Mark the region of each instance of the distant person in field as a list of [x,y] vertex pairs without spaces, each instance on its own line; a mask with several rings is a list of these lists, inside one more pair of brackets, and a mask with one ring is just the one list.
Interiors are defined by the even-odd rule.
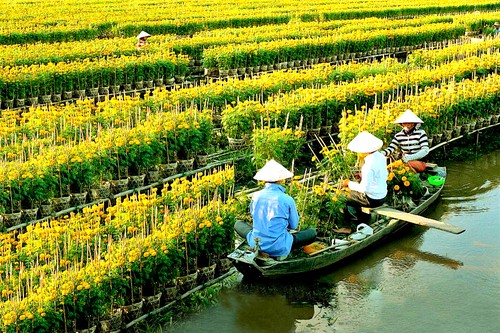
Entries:
[[499,22],[495,22],[494,24],[494,28],[493,35],[495,37],[500,37],[500,24]]
[[137,46],[138,49],[142,49],[147,43],[147,37],[148,39],[151,35],[144,31],[140,31],[142,32],[137,36],[138,41]]
[[415,171],[420,172],[425,171],[426,163],[419,160],[426,156],[429,152],[429,146],[427,133],[419,126],[424,122],[410,110],[406,110],[400,117],[396,119],[394,123],[402,125],[402,130],[396,134],[386,150],[381,151],[382,155],[389,156],[396,154],[397,148],[399,148],[402,154],[400,159]]

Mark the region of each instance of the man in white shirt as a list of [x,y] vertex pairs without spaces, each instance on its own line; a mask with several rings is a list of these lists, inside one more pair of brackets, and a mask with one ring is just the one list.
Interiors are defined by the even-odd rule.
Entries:
[[387,195],[387,180],[388,174],[386,161],[386,157],[377,150],[383,146],[383,141],[365,131],[358,134],[348,145],[348,149],[357,153],[359,158],[364,159],[364,164],[361,169],[361,182],[356,182],[348,180],[342,181],[342,186],[347,189],[347,206],[344,210],[344,222],[342,228],[335,231],[345,233],[350,233],[354,226],[353,217],[357,217],[358,223],[369,223],[370,214],[366,214],[361,211],[361,207],[377,207],[383,204]]

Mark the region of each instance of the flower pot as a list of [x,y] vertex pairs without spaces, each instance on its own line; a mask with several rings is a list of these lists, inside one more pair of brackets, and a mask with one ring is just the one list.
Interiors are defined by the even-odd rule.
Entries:
[[164,79],[162,78],[158,78],[154,80],[154,83],[156,87],[160,87],[164,85],[163,84]]
[[50,104],[52,101],[52,96],[50,95],[43,95],[41,98],[41,102],[44,104]]
[[232,76],[233,77],[238,75],[237,70],[235,69],[229,69],[228,72],[228,76]]
[[79,89],[81,90],[77,90],[75,95],[79,98],[83,99],[84,98],[86,97],[86,90],[84,89]]
[[125,305],[121,307],[123,314],[123,320],[127,323],[141,316],[142,312],[143,305],[143,301],[141,300],[142,301],[138,302],[128,305]]
[[499,122],[500,116],[500,115],[493,115],[492,117],[491,124],[497,124]]
[[103,86],[105,87],[100,87],[99,90],[100,94],[103,95],[109,95],[109,87],[107,86]]
[[38,105],[39,101],[38,97],[30,97],[29,100],[30,101],[29,104],[34,107],[34,106]]
[[127,91],[131,91],[132,89],[132,84],[128,83],[126,84],[124,84],[124,90]]
[[53,94],[52,97],[52,102],[57,103],[61,102],[62,98],[62,94],[58,93],[60,94]]
[[142,81],[138,81],[136,82],[135,83],[135,89],[139,90],[144,88],[144,82]]
[[183,294],[192,289],[196,286],[198,273],[199,272],[195,272],[193,273],[175,278],[175,281],[181,294]]
[[456,126],[454,126],[453,131],[452,129],[453,133],[452,136],[454,137],[458,137],[460,135],[462,126],[458,125]]
[[219,69],[219,77],[227,77],[229,73],[229,70],[223,69]]
[[220,258],[222,259],[218,259],[217,263],[216,274],[219,276],[228,272],[231,267],[231,260],[227,258]]
[[167,78],[167,83],[170,85],[174,85],[175,83],[175,78],[173,77],[168,79]]
[[23,212],[14,212],[12,213],[3,213],[2,215],[3,219],[3,223],[6,228],[8,228],[17,225],[21,223],[22,213]]
[[194,162],[194,158],[190,158],[192,159],[188,159],[178,160],[178,163],[179,171],[191,171],[193,168]]
[[156,294],[151,296],[144,296],[144,303],[143,307],[145,313],[158,309],[160,305],[162,294],[162,292],[160,292]]
[[434,138],[435,142],[435,144],[437,144],[441,143],[443,134],[441,133],[436,133]]
[[99,320],[100,328],[99,332],[112,332],[120,329],[122,325],[122,310],[118,308],[112,315],[107,318],[100,321]]
[[175,163],[161,164],[159,165],[161,176],[165,178],[176,174],[177,172],[177,166],[178,166],[177,162],[173,162]]
[[267,65],[261,65],[261,71],[266,72],[268,71],[269,66]]
[[158,170],[154,170],[152,171],[148,171],[147,174],[148,183],[154,183],[160,180],[161,174],[162,173]]
[[451,130],[444,130],[443,133],[443,140],[445,141],[449,141],[452,137],[452,135],[453,131]]
[[10,100],[5,100],[4,103],[5,108],[10,109],[14,107],[14,99],[8,99]]
[[174,77],[176,83],[181,84],[184,82],[185,76],[182,76],[178,75]]
[[83,192],[79,193],[72,193],[70,194],[71,198],[71,204],[75,206],[80,206],[85,204],[87,199],[87,192]]
[[69,100],[73,98],[73,91],[65,91],[63,94],[63,96],[65,100]]
[[37,218],[39,208],[37,207],[38,208],[24,209],[22,210],[22,214],[25,221],[28,222],[36,220]]
[[96,187],[90,189],[90,197],[91,201],[107,198],[110,196],[111,192],[111,186],[110,182],[105,182]]
[[98,96],[99,92],[99,88],[97,87],[93,87],[89,89],[90,94],[93,98],[94,97]]
[[111,86],[111,93],[116,94],[120,93],[120,85],[115,85]]
[[197,166],[202,167],[206,166],[207,165],[209,161],[210,155],[198,155],[197,154],[196,159]]
[[312,129],[308,129],[307,132],[307,138],[312,140],[315,139],[316,139],[316,137],[320,135],[321,128],[316,128]]
[[228,137],[228,141],[230,149],[233,150],[238,150],[243,148],[246,144],[245,139],[233,138]]
[[123,192],[127,190],[128,190],[129,178],[124,178],[126,179],[111,180],[109,181],[111,185],[111,193],[116,194]]
[[214,279],[215,276],[216,264],[212,264],[211,266],[203,267],[198,270],[197,282],[198,284],[202,284]]
[[321,126],[320,131],[320,135],[325,136],[331,133],[332,126],[330,125],[326,126]]
[[57,197],[52,199],[52,202],[54,206],[55,211],[57,212],[62,211],[69,208],[70,207],[71,197],[72,196],[66,196],[62,197]]
[[142,175],[130,176],[129,179],[129,187],[133,189],[134,188],[136,188],[144,186],[144,183],[146,175],[144,174]]
[[26,102],[25,98],[18,98],[16,101],[17,108],[18,107],[24,107]]
[[40,209],[39,209],[41,217],[45,217],[53,215],[55,211],[54,212],[54,207],[52,203],[43,203],[40,205]]
[[470,129],[470,123],[466,123],[462,125],[461,126],[461,134],[465,134],[469,133]]
[[241,68],[237,68],[237,73],[240,77],[241,76],[245,75],[246,71],[246,68],[244,67],[239,67]]
[[177,297],[179,290],[176,284],[172,286],[167,286],[162,289],[162,299],[164,304],[168,303],[172,301]]
[[258,73],[262,70],[261,69],[260,65],[256,65],[258,66],[254,66],[253,69],[253,73]]
[[147,88],[152,89],[154,86],[154,81],[152,80],[149,80],[145,81],[145,84]]

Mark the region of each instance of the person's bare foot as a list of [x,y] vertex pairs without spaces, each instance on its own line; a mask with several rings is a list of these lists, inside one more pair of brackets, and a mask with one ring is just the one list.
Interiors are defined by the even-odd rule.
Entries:
[[343,227],[345,228],[335,229],[333,230],[334,232],[339,233],[343,233],[350,234],[352,232],[351,228],[347,228]]

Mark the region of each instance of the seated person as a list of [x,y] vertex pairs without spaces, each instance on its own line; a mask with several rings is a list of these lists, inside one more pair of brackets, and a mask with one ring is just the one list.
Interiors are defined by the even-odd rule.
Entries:
[[360,132],[348,145],[348,149],[358,154],[358,158],[364,159],[364,163],[361,169],[361,181],[358,183],[347,179],[342,182],[343,188],[348,188],[346,207],[344,210],[344,222],[341,228],[334,231],[344,233],[351,233],[352,229],[356,225],[352,222],[354,217],[358,219],[358,223],[369,223],[370,215],[362,212],[361,207],[377,207],[383,204],[387,195],[387,179],[388,175],[386,159],[378,150],[382,147],[383,143],[380,139],[367,132]]
[[425,171],[426,163],[419,160],[425,157],[429,152],[429,145],[426,132],[419,126],[424,122],[410,110],[406,110],[400,117],[395,120],[394,124],[399,124],[403,127],[400,132],[396,133],[388,148],[380,152],[385,156],[389,156],[395,153],[396,149],[400,148],[402,152],[401,160],[417,172],[421,172]]
[[307,229],[291,234],[287,229],[297,229],[299,224],[299,216],[294,199],[285,193],[285,188],[278,183],[292,177],[294,175],[280,164],[274,160],[269,160],[265,166],[255,174],[254,179],[265,182],[264,188],[253,194],[250,205],[250,211],[253,221],[253,227],[241,221],[237,221],[234,226],[235,230],[241,237],[245,238],[250,246],[255,249],[256,239],[258,239],[259,250],[278,260],[283,260],[288,256],[292,248],[296,248],[304,246],[314,242],[316,235],[315,229]]

